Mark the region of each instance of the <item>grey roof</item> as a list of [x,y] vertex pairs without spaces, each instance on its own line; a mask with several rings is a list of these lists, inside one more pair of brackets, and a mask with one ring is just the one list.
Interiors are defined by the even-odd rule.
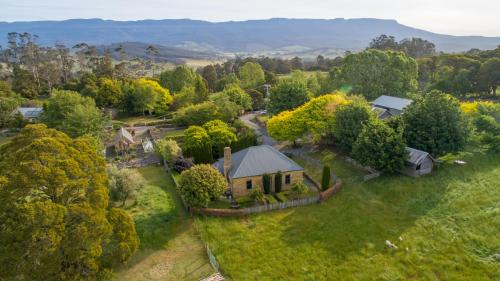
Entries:
[[121,127],[115,136],[113,142],[113,144],[116,144],[122,141],[122,140],[130,144],[134,143],[134,140],[132,135],[123,127]]
[[382,95],[372,102],[372,105],[383,108],[390,109],[396,109],[400,111],[402,111],[402,110],[413,102],[412,100],[397,97]]
[[421,164],[421,163],[425,158],[430,157],[431,160],[434,161],[433,157],[428,153],[427,152],[412,148],[407,147],[406,149],[408,153],[408,159],[407,161],[411,163],[416,165]]
[[36,118],[40,117],[41,113],[43,112],[43,108],[39,107],[20,107],[19,106],[18,111],[24,118]]
[[[279,151],[271,146],[267,145],[261,145],[259,146],[253,146],[232,154],[231,159],[232,164],[229,173],[229,178],[238,178],[262,175],[267,173],[270,174],[280,171],[284,172],[295,171],[301,171],[303,168]],[[223,174],[223,157],[213,164]]]

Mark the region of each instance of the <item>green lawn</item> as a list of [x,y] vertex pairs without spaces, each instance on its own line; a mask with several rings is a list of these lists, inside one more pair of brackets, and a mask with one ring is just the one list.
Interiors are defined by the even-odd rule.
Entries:
[[165,137],[180,137],[184,136],[184,130],[186,129],[174,129],[176,130],[171,130],[167,131],[166,130]]
[[[294,156],[291,158],[304,168],[306,173],[312,177],[318,182],[321,182],[323,165],[328,164],[329,165],[333,174],[342,179],[343,182],[347,184],[362,180],[362,178],[366,173],[347,162],[340,156],[334,152],[326,150],[321,151],[307,154],[314,159],[318,161],[312,162],[306,158],[302,157]],[[320,161],[322,165],[317,165]]]
[[126,267],[121,269],[118,274],[119,280],[129,281],[176,280],[198,280],[211,274],[212,269],[208,262],[203,246],[195,231],[193,221],[184,210],[171,179],[160,167],[151,166],[138,169],[147,184],[137,197],[136,203],[127,209],[134,219],[141,247]]
[[10,137],[0,136],[0,146],[1,146],[9,142],[13,137]]
[[[245,218],[196,218],[205,240],[209,243],[221,266],[223,273],[234,280],[500,280],[500,264],[492,259],[492,255],[500,252],[500,155],[484,154],[467,154],[462,158],[468,163],[464,166],[444,164],[431,175],[416,179],[399,175],[385,176],[366,182],[358,181],[344,185],[344,189],[325,203],[250,216]],[[398,246],[398,250],[390,249],[385,245],[385,240],[390,240]]]

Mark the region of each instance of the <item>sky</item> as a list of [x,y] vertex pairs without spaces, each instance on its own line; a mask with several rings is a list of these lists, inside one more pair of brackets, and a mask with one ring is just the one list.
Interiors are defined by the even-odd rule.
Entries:
[[394,19],[402,24],[438,33],[454,35],[469,35],[500,36],[500,0],[341,0],[83,0],[0,0],[0,21],[63,20],[73,18],[98,18],[118,20],[165,19],[190,18],[217,22],[232,20],[236,21],[252,19],[285,18],[371,18]]

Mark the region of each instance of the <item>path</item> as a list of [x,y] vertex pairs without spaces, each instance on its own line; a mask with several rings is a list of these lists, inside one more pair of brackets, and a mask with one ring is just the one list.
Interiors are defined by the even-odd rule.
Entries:
[[267,131],[266,129],[255,122],[252,120],[256,117],[256,113],[247,113],[249,114],[242,115],[240,118],[245,124],[254,129],[257,134],[261,139],[263,144],[267,145],[274,146],[278,144],[278,142],[268,135]]

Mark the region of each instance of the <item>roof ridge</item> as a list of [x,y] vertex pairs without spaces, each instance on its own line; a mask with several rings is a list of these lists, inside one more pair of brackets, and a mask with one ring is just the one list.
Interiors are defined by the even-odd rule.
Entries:
[[[242,164],[251,148],[255,147],[253,146],[252,146],[242,150],[235,152],[237,153],[241,153],[245,155],[242,155],[242,159],[239,163],[237,168],[236,166],[236,170],[232,173],[234,176],[242,165],[240,164]],[[227,172],[229,173],[232,169],[233,162],[231,159],[231,162],[230,171]],[[231,158],[233,158],[232,156]]]

